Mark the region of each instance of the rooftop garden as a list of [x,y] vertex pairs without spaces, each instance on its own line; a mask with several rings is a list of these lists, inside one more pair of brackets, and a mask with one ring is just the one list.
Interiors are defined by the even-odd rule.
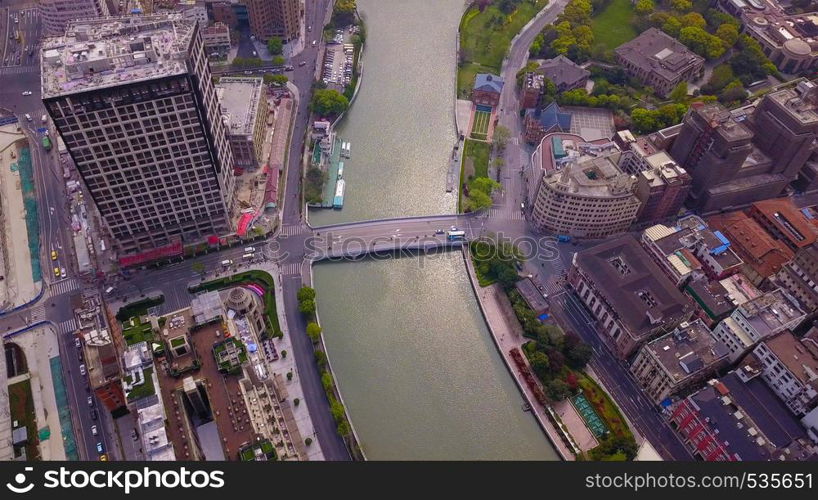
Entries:
[[136,316],[143,316],[148,313],[148,309],[164,303],[164,296],[160,296],[153,298],[148,298],[138,301],[130,303],[120,308],[116,315],[116,319],[121,322],[123,322],[129,318]]
[[11,421],[16,421],[26,428],[27,436],[27,441],[25,445],[26,459],[31,461],[40,459],[38,444],[39,443],[38,432],[30,380],[25,380],[8,386],[9,404],[10,415]]
[[268,440],[264,440],[241,449],[239,452],[239,457],[241,461],[262,461],[277,460],[277,456],[273,444]]
[[[242,364],[246,362],[248,358],[246,348],[240,340],[234,337],[231,337],[213,345],[213,354],[221,372],[232,374],[238,373]],[[236,357],[231,356],[231,352],[236,352]]]
[[[127,397],[128,401],[135,401],[155,394],[155,388],[152,375],[153,375],[153,367],[143,369],[144,383],[134,386],[131,391],[127,393]],[[131,375],[126,375],[125,380],[129,385],[132,381]]]
[[283,335],[280,326],[278,318],[274,294],[275,284],[271,275],[263,271],[253,270],[206,282],[189,289],[190,293],[195,293],[203,291],[214,291],[241,285],[246,284],[255,284],[262,287],[264,291],[263,299],[264,303],[265,313],[271,334],[274,337]]
[[135,316],[128,319],[122,323],[122,333],[127,345],[132,345],[144,341],[149,342],[154,339],[153,331],[150,322],[141,322],[140,317]]

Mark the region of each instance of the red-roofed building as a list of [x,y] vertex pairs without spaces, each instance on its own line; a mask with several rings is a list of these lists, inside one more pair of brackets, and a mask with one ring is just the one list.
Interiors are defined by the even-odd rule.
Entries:
[[752,204],[748,214],[775,238],[783,242],[794,251],[808,246],[815,242],[818,235],[818,227],[812,224],[800,210],[795,206],[790,198],[780,198],[761,201]]
[[731,242],[734,249],[744,262],[743,272],[756,286],[776,273],[788,262],[793,258],[794,253],[784,242],[776,239],[772,236],[755,220],[740,211],[708,217],[707,221],[712,230],[720,230]]

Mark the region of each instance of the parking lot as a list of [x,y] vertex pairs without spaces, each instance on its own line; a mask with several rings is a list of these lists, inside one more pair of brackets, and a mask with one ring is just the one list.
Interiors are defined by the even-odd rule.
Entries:
[[353,61],[354,48],[351,42],[352,32],[348,29],[344,30],[336,30],[334,38],[327,41],[322,70],[322,80],[328,87],[343,92],[344,88],[349,84],[352,78],[354,59]]

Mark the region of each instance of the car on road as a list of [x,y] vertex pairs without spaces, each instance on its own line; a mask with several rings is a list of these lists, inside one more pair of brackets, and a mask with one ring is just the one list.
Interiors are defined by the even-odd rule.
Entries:
[[80,348],[81,346],[81,342],[79,338],[80,337],[75,337],[75,344],[76,348]]
[[453,225],[454,226],[451,226],[450,230],[453,231],[458,231],[458,228],[457,227]]
[[136,429],[132,429],[131,433],[131,437],[134,441],[138,441],[138,435]]
[[434,231],[436,235],[440,235],[444,234],[444,230],[440,229],[438,229]]
[[307,31],[310,32],[311,32],[311,25],[307,27]]
[[224,259],[221,263],[221,265],[226,267],[232,265],[233,263],[233,261],[229,259],[225,260]]
[[286,71],[293,71],[294,69],[294,67],[290,65],[288,65],[284,67],[285,72]]
[[86,368],[84,364],[80,364],[79,366],[80,374],[83,376],[87,375],[86,374]]
[[108,457],[107,454],[101,454],[99,458],[100,461],[108,461]]
[[65,278],[67,277],[67,272],[65,268],[63,267],[64,268],[60,268],[60,277],[64,279]]
[[28,96],[32,95],[32,92],[30,91],[23,91],[22,94],[24,96]]
[[93,398],[92,396],[88,396],[87,399],[88,406],[92,406],[94,405]]
[[[102,443],[100,442],[99,441],[96,445],[97,452],[101,454],[105,453],[104,452],[104,447]],[[106,459],[107,461],[107,456]]]
[[51,257],[52,261],[56,261],[58,257],[58,253],[56,250],[52,250],[51,253]]
[[25,117],[29,122],[33,120],[32,119],[30,115],[31,114],[26,113],[25,116]]
[[249,71],[245,71],[244,74],[247,75],[252,75],[253,73],[254,72],[247,70]]
[[55,267],[54,270],[55,277],[59,278],[60,276],[60,269],[59,267]]
[[98,434],[98,430],[96,425],[92,425],[91,427],[91,431],[92,435],[97,436]]
[[92,409],[90,412],[91,419],[93,420],[97,420],[98,418],[98,414],[96,410],[97,409]]
[[312,46],[315,47],[317,43],[317,40],[313,40],[312,42]]
[[299,67],[302,67],[306,65],[306,61],[302,61],[299,63]]

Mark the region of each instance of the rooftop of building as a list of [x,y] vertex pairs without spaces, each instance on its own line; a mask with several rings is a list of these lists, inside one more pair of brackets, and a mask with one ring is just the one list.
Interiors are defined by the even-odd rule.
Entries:
[[197,295],[191,301],[191,311],[196,325],[204,324],[218,317],[223,316],[223,305],[219,291],[211,291]]
[[478,73],[475,78],[475,83],[473,89],[486,92],[501,93],[505,81],[500,76],[484,73]]
[[701,320],[698,319],[692,322],[683,322],[673,331],[648,343],[645,347],[676,383],[711,367],[725,359],[728,353],[727,347],[720,341],[713,336],[710,330]]
[[105,329],[98,330],[94,329],[89,331],[80,333],[84,340],[85,362],[90,384],[92,388],[97,388],[104,385],[110,381],[119,378],[120,374],[119,361],[119,357],[111,336],[109,332]]
[[718,102],[709,102],[707,103],[695,103],[691,106],[691,110],[696,113],[703,119],[710,124],[710,127],[729,142],[750,141],[754,135],[751,129],[733,115],[733,113]]
[[548,303],[532,280],[528,277],[517,282],[515,286],[526,302],[536,314],[544,310],[548,309]]
[[[770,93],[765,96],[765,99],[770,99],[783,108],[786,109],[790,116],[796,119],[803,125],[818,124],[818,112],[816,112],[816,104],[818,104],[818,84],[807,80],[803,80],[793,87],[784,88]],[[818,48],[818,40],[813,40],[813,44]],[[815,27],[815,35],[818,35],[818,27]],[[814,15],[814,19],[818,20],[818,15]]]
[[802,384],[818,387],[818,346],[810,339],[804,340],[798,339],[789,331],[784,331],[775,336],[767,339],[763,342]]
[[795,327],[789,323],[805,317],[805,313],[795,299],[779,288],[742,304],[737,310],[756,331],[763,337],[783,328]]
[[708,218],[708,223],[711,227],[721,230],[730,240],[746,264],[752,267],[755,272],[764,277],[770,276],[778,271],[784,264],[792,259],[793,253],[785,244],[772,238],[757,222],[741,211],[724,214],[715,215]]
[[782,48],[785,53],[793,58],[802,58],[815,53],[818,48],[818,42],[816,38],[818,34],[818,13],[813,12],[791,15],[787,15],[777,3],[767,2],[768,8],[761,12],[757,10],[745,10],[742,15],[744,27],[764,39],[772,45]]
[[743,273],[737,273],[718,281],[728,293],[728,297],[736,307],[760,296],[762,294]]
[[216,87],[217,94],[221,107],[222,116],[229,135],[253,137],[259,106],[263,104],[266,108],[266,101],[263,101],[264,93],[263,79],[259,77],[221,77]]
[[44,39],[42,46],[42,68],[41,81],[43,98],[79,93],[91,90],[118,86],[124,84],[187,73],[186,58],[196,24],[194,20],[184,20],[180,14],[174,14],[147,15],[81,20],[69,23],[63,36]]
[[138,417],[137,417],[140,428],[140,434],[143,449],[146,459],[150,461],[175,461],[176,457],[164,426],[164,412],[161,404],[157,403],[137,410]]
[[533,89],[539,91],[543,89],[545,81],[545,76],[541,74],[533,73],[534,72],[525,74],[524,87],[527,89]]
[[710,281],[705,278],[691,280],[686,286],[688,292],[706,311],[711,318],[721,318],[731,313],[736,306],[728,297],[729,293],[725,287],[718,281]]
[[575,262],[582,272],[593,282],[597,292],[603,294],[625,327],[636,337],[641,337],[662,324],[676,324],[691,310],[691,304],[688,298],[677,289],[645,252],[634,238],[629,235],[609,240],[591,248],[583,250],[575,254]]
[[679,72],[684,70],[691,65],[701,65],[705,61],[702,57],[694,53],[678,41],[656,28],[650,28],[633,39],[621,45],[615,49],[617,55],[638,67],[655,73],[668,80],[674,80]]
[[794,246],[799,248],[806,247],[815,242],[818,237],[818,226],[813,225],[801,210],[796,207],[790,198],[776,198],[753,203],[751,213],[759,214],[771,224]]
[[562,55],[558,55],[557,57],[541,61],[537,71],[547,77],[557,86],[564,85],[570,85],[590,76],[590,72],[576,64],[570,59]]
[[649,228],[646,232],[649,238],[656,238],[653,243],[668,257],[674,255],[683,260],[688,267],[695,269],[701,267],[699,259],[692,252],[704,252],[723,269],[728,269],[741,265],[742,261],[730,247],[731,243],[721,232],[712,230],[703,225],[696,226],[685,224],[677,227],[675,232],[669,232],[664,236],[660,236],[662,233],[660,229]]
[[726,445],[728,450],[743,461],[792,460],[805,460],[812,454],[805,451],[801,442],[806,442],[806,431],[786,408],[777,396],[758,377],[743,382],[736,372],[731,372],[717,380],[713,380],[704,388],[690,396],[698,408],[700,416],[714,432],[718,432],[718,440]]

